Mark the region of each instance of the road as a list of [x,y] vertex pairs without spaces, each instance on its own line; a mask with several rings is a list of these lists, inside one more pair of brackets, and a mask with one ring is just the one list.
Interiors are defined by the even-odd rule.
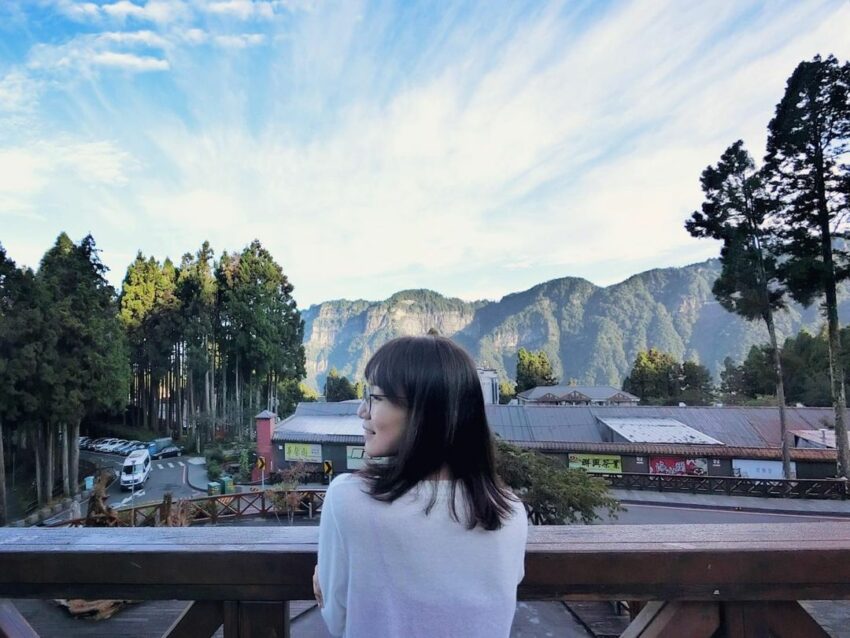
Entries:
[[[137,504],[157,502],[161,502],[165,493],[170,491],[175,498],[190,498],[204,495],[204,493],[194,490],[188,483],[186,479],[189,465],[193,462],[192,457],[173,457],[168,459],[158,460],[152,460],[152,469],[147,483],[133,492],[121,490],[119,480],[114,481],[108,491],[109,505],[116,508],[128,506],[133,502]],[[119,455],[98,453],[87,451],[80,451],[81,458],[91,461],[101,467],[114,469],[119,477],[125,457]]]
[[627,511],[621,512],[616,520],[603,519],[600,524],[630,525],[673,524],[694,524],[717,523],[729,524],[742,523],[788,523],[838,520],[848,522],[850,518],[844,517],[832,517],[824,515],[790,514],[766,511],[762,512],[742,511],[719,509],[706,509],[701,507],[671,506],[627,503],[623,505]]

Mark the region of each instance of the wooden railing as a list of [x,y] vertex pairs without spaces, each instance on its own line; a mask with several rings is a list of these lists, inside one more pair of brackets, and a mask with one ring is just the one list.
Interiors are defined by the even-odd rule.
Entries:
[[618,489],[684,492],[705,494],[769,497],[846,500],[850,495],[847,481],[832,479],[755,479],[732,477],[643,474],[634,473],[608,474],[599,473],[595,475],[605,478],[611,487]]
[[[781,525],[542,526],[530,528],[525,564],[526,573],[517,593],[522,600],[610,600],[649,601],[622,636],[686,636],[690,638],[771,636],[801,638],[828,636],[796,601],[801,600],[850,599],[850,524],[830,522]],[[289,636],[288,601],[312,599],[311,577],[316,560],[318,529],[298,526],[278,528],[273,535],[235,527],[108,529],[0,528],[0,598],[95,598],[193,601],[165,635],[169,637],[210,636],[223,624],[225,636]],[[0,605],[0,627],[25,622],[10,605]]]
[[[116,511],[120,525],[130,527],[146,527],[160,525],[174,513],[177,508],[182,508],[182,514],[190,525],[198,523],[215,523],[252,516],[287,516],[288,509],[285,503],[286,494],[296,495],[297,503],[292,514],[312,518],[319,512],[324,501],[325,490],[298,489],[287,491],[255,491],[178,500],[172,502],[166,499],[162,502],[123,508]],[[83,527],[88,522],[83,517],[54,523],[48,527]]]

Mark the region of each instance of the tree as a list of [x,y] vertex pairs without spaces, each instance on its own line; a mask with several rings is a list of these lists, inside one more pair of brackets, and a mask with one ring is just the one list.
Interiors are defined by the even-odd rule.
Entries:
[[692,361],[685,361],[681,367],[682,374],[681,381],[681,392],[679,399],[689,405],[709,405],[713,402],[715,395],[715,389],[712,377],[710,371],[704,366]]
[[336,402],[349,400],[358,398],[356,394],[355,389],[347,377],[340,375],[336,368],[331,368],[326,379],[324,387],[324,393],[326,401],[331,402]]
[[507,404],[516,397],[516,385],[508,381],[501,381],[499,385],[499,400],[500,404]]
[[42,260],[36,277],[43,287],[50,312],[50,324],[53,334],[52,345],[53,375],[49,398],[43,405],[47,427],[45,488],[49,497],[52,486],[52,469],[54,426],[58,426],[63,436],[63,476],[66,494],[76,494],[78,490],[78,444],[80,424],[85,416],[105,411],[118,411],[126,406],[129,389],[128,353],[123,331],[117,319],[116,293],[105,279],[106,268],[99,259],[94,239],[89,234],[77,246],[63,232]]
[[631,370],[623,383],[623,390],[639,396],[643,404],[650,405],[665,405],[677,402],[681,391],[681,367],[677,360],[670,354],[653,348],[646,351],[640,351],[637,355]]
[[702,172],[701,185],[705,198],[700,211],[695,211],[685,225],[690,235],[723,241],[720,258],[722,269],[720,275],[713,285],[713,292],[722,307],[750,321],[763,320],[768,330],[776,381],[775,388],[779,410],[784,476],[791,479],[790,443],[788,437],[782,367],[773,314],[785,307],[785,290],[779,281],[777,261],[770,247],[775,243],[774,236],[767,224],[771,210],[771,201],[764,188],[763,177],[756,169],[754,161],[745,149],[743,141],[739,140],[725,150],[716,166],[709,166]]
[[496,442],[497,473],[505,482],[523,501],[533,524],[558,525],[581,522],[587,525],[601,518],[597,512],[601,509],[607,510],[609,516],[613,516],[621,509],[618,502],[609,494],[607,484],[604,479],[592,476],[583,470],[567,469],[562,462],[535,452],[522,449],[503,441]]
[[516,387],[515,391],[517,394],[539,386],[552,386],[557,385],[558,381],[554,374],[551,364],[544,350],[530,351],[520,347],[517,357],[516,378]]
[[816,56],[812,61],[800,63],[789,78],[784,94],[768,127],[766,169],[774,199],[781,203],[778,213],[782,223],[779,233],[782,243],[781,273],[792,297],[804,305],[810,305],[816,297],[825,296],[824,309],[827,321],[831,382],[838,453],[837,474],[847,478],[850,471],[850,455],[845,418],[846,401],[839,329],[836,283],[850,276],[850,262],[846,251],[833,242],[837,239],[848,239],[847,216],[850,211],[850,167],[847,162],[847,154],[850,149],[850,62],[840,65],[832,55],[826,59]]
[[[8,431],[7,425],[12,424],[21,432],[35,430],[39,424],[40,396],[44,380],[49,379],[50,371],[39,367],[44,317],[42,300],[34,273],[30,270],[18,269],[0,244],[0,525],[6,524],[7,508],[5,478],[4,434]],[[38,483],[39,493],[42,486]]]
[[294,413],[298,403],[307,402],[316,402],[319,397],[317,392],[303,383],[293,379],[284,379],[278,383],[278,412],[280,417],[284,418]]

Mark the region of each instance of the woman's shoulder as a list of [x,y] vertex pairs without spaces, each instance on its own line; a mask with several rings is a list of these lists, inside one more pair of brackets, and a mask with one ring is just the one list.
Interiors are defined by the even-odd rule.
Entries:
[[327,490],[326,498],[331,498],[335,499],[342,498],[347,498],[356,493],[363,493],[366,486],[366,482],[364,478],[356,473],[344,473],[336,476],[331,482]]

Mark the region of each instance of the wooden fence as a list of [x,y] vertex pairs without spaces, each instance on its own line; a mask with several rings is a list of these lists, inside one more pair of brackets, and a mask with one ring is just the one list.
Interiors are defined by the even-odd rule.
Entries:
[[682,492],[722,495],[841,500],[848,499],[848,481],[833,479],[755,479],[731,477],[643,474],[634,473],[608,474],[599,473],[595,475],[605,478],[611,487],[616,489]]
[[[209,496],[173,501],[166,499],[160,503],[141,505],[116,510],[121,527],[150,527],[164,524],[180,509],[180,514],[188,524],[216,523],[251,516],[286,516],[291,508],[294,515],[312,518],[319,512],[324,501],[325,491],[300,489],[288,491],[276,491],[270,490],[245,492],[223,495]],[[47,527],[84,527],[87,521],[83,517],[54,523]],[[294,507],[286,503],[287,494],[295,495]]]
[[[525,563],[525,577],[517,590],[520,600],[623,600],[647,602],[623,637],[749,638],[768,635],[777,638],[823,638],[828,636],[796,601],[850,599],[850,524],[826,522],[779,525],[544,526],[530,528]],[[289,636],[289,601],[312,599],[311,579],[316,560],[318,529],[309,525],[278,528],[273,535],[236,527],[109,529],[0,528],[0,598],[95,598],[192,601],[165,637],[209,637],[223,624],[225,637]],[[24,635],[26,622],[11,605],[0,605],[0,635]]]

